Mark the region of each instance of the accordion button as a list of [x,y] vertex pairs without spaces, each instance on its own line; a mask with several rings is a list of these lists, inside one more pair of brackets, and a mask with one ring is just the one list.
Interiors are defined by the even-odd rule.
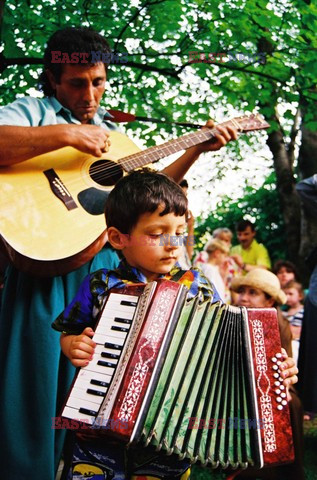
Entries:
[[277,397],[276,400],[278,403],[282,402],[282,398],[281,397]]
[[281,392],[281,390],[280,389],[276,389],[275,392],[278,396]]
[[287,405],[287,401],[285,400],[283,400],[282,403],[282,405]]
[[274,384],[276,386],[280,386],[280,382],[279,381],[275,381]]
[[278,405],[277,408],[279,410],[283,410],[283,406],[282,405]]
[[286,388],[284,387],[286,386],[282,385],[280,386],[281,390],[284,390]]
[[280,396],[283,398],[286,398],[286,393],[282,392]]
[[271,361],[272,359],[272,362],[276,363],[277,361],[276,357],[272,357]]
[[277,365],[273,365],[272,369],[273,367],[273,370],[278,370],[278,366]]
[[277,357],[275,358],[281,358],[282,356],[282,354],[281,353],[277,353],[275,356]]
[[279,378],[279,374],[278,373],[274,373],[273,376],[275,378]]

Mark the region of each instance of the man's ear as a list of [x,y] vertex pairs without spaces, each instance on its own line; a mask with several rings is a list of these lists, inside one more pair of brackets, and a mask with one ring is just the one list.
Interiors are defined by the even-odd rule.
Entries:
[[52,72],[48,69],[46,69],[45,72],[48,79],[50,83],[51,87],[55,92],[56,89],[56,81]]
[[114,249],[118,250],[122,250],[126,247],[129,240],[129,235],[127,234],[122,234],[117,228],[113,227],[109,227],[107,230],[109,244],[110,243]]

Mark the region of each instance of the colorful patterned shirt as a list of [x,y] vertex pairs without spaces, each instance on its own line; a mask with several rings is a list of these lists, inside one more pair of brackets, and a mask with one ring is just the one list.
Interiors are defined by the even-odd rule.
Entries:
[[[113,288],[123,288],[126,284],[147,283],[146,277],[137,269],[128,265],[124,259],[116,270],[101,269],[87,276],[82,283],[75,297],[72,301],[53,323],[52,327],[56,330],[71,334],[79,334],[88,326],[94,328],[96,320],[103,306],[108,291]],[[188,289],[189,299],[199,294],[203,300],[212,299],[212,302],[222,301],[214,286],[210,283],[200,270],[194,268],[185,272],[177,282],[184,284]],[[159,276],[170,281],[181,269],[177,263],[172,269],[169,274]]]

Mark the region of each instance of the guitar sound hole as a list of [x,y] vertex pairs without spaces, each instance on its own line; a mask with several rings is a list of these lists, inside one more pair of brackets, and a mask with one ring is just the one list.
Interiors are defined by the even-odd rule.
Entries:
[[89,173],[92,179],[98,184],[104,186],[111,186],[115,185],[118,180],[123,176],[123,172],[120,166],[112,161],[106,160],[98,160],[91,165],[89,169]]

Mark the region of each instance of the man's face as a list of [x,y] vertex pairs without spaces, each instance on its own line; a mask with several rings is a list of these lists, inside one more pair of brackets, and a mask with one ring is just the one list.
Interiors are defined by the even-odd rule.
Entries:
[[252,230],[250,226],[247,226],[247,227],[245,230],[237,232],[237,236],[238,240],[241,245],[243,249],[247,249],[251,244],[256,234],[256,232]]
[[79,121],[84,124],[89,122],[94,116],[98,109],[102,97],[105,90],[106,74],[104,63],[97,63],[92,65],[84,65],[64,64],[60,80],[60,83],[56,83],[50,74],[50,80],[57,99],[64,107],[68,108]]

